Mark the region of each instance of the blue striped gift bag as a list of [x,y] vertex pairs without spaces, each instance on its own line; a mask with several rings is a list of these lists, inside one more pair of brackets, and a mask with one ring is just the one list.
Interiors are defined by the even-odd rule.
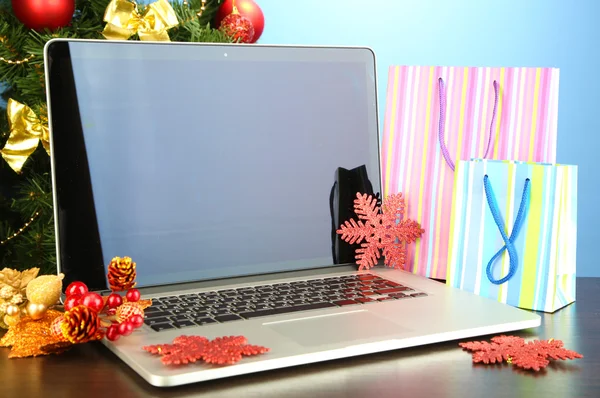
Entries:
[[567,165],[474,159],[470,161],[459,161],[456,167],[451,217],[447,275],[447,284],[516,307],[547,312],[553,312],[575,301],[577,218],[577,166]]

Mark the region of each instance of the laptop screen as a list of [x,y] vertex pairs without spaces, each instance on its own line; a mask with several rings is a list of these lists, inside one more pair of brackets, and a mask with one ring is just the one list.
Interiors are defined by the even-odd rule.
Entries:
[[95,288],[106,288],[105,269],[114,256],[129,256],[137,263],[138,287],[323,267],[353,261],[334,231],[351,214],[352,202],[358,188],[378,193],[380,184],[374,55],[369,49],[279,46],[183,44],[61,40],[50,42],[46,50],[46,60],[59,269],[70,279],[83,280]]

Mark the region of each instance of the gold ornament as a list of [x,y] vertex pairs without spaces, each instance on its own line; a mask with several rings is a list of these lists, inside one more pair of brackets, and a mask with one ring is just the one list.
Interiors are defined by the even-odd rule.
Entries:
[[167,0],[159,0],[148,5],[143,16],[139,13],[136,3],[125,0],[112,0],[107,7],[105,13],[104,20],[107,24],[102,33],[105,38],[109,40],[126,40],[137,33],[141,41],[171,41],[166,31],[180,24],[174,10]]
[[62,281],[64,277],[62,273],[58,275],[43,275],[36,278],[27,285],[26,294],[29,302],[37,304],[42,304],[49,307],[57,303],[60,297],[62,288]]
[[10,129],[10,135],[4,147],[0,152],[5,160],[15,172],[20,173],[25,162],[29,157],[37,148],[41,139],[44,148],[48,154],[50,154],[49,139],[49,131],[47,125],[43,124],[39,118],[30,107],[12,99],[9,99],[7,105],[7,111]]
[[97,340],[102,338],[102,334],[99,329],[100,325],[100,321],[96,312],[85,306],[81,305],[73,308],[66,312],[60,325],[63,337],[64,337],[74,344]]
[[12,326],[8,331],[0,340],[0,347],[13,347],[8,356],[10,358],[18,358],[58,353],[66,350],[71,344],[64,344],[64,338],[58,338],[53,336],[50,328],[55,318],[59,317],[63,314],[54,310],[48,310],[40,320],[34,320],[27,316],[23,317],[17,324]]
[[136,302],[126,302],[117,308],[116,313],[116,318],[117,322],[121,323],[125,321],[130,317],[134,315],[140,315],[144,318],[144,311],[140,304]]
[[20,315],[7,315],[9,314],[5,315],[3,319],[4,323],[10,327],[12,327],[16,325],[20,320]]
[[3,284],[11,287],[18,291],[25,288],[31,280],[33,280],[37,276],[39,272],[39,268],[33,268],[20,272],[13,269],[5,268],[0,271],[0,288]]
[[46,305],[30,302],[27,305],[27,313],[32,320],[37,320],[41,319],[44,315],[48,308]]
[[14,316],[20,314],[20,308],[16,305],[9,305],[6,310],[6,314],[10,316]]
[[108,265],[108,271],[107,275],[110,289],[113,291],[124,291],[135,287],[136,283],[135,281],[136,277],[136,263],[129,257],[114,257]]

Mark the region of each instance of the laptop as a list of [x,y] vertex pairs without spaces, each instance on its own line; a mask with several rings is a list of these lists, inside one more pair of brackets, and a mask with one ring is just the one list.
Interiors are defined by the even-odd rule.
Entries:
[[[93,290],[108,295],[106,268],[113,256],[130,256],[137,264],[137,283],[143,297],[153,299],[143,326],[127,337],[102,343],[151,385],[166,387],[427,344],[540,326],[540,316],[446,286],[442,283],[382,265],[359,271],[354,256],[355,245],[344,243],[335,231],[343,221],[354,218],[353,201],[357,192],[379,195],[381,189],[375,56],[369,48],[188,43],[122,42],[57,39],[48,42],[44,51],[49,119],[58,270],[65,274],[65,285],[77,279]],[[268,347],[269,353],[246,357],[232,366],[216,366],[198,362],[185,366],[165,366],[160,359],[143,350],[143,346],[168,343],[182,335],[211,338],[244,335],[250,344]]]

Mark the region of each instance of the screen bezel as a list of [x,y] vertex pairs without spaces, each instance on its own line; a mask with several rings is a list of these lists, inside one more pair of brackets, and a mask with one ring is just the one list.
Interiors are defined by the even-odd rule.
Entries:
[[[93,206],[94,200],[92,193],[87,162],[84,151],[71,151],[70,156],[59,153],[69,148],[58,148],[55,144],[56,132],[69,131],[70,145],[83,144],[83,133],[80,124],[71,122],[79,118],[72,115],[78,112],[76,98],[71,98],[67,95],[75,93],[74,81],[64,82],[66,73],[62,73],[66,63],[70,69],[70,55],[69,44],[75,42],[85,42],[91,45],[101,45],[105,43],[134,46],[155,45],[208,47],[212,50],[222,48],[224,56],[240,54],[250,51],[272,51],[296,49],[332,54],[332,50],[348,50],[347,54],[355,53],[356,58],[368,56],[373,66],[373,96],[375,113],[373,123],[377,148],[380,149],[379,132],[376,59],[375,54],[369,47],[284,45],[201,43],[118,41],[70,39],[59,38],[48,41],[44,48],[44,57],[50,143],[52,184],[54,207],[57,272],[65,274],[64,286],[75,280],[85,282],[91,290],[101,291],[107,289],[105,266],[103,262],[97,221],[94,216],[87,219],[74,218],[70,215],[63,215],[61,211],[63,205],[72,201],[85,201]],[[66,229],[71,233],[78,225],[82,234],[88,234],[87,239],[98,240],[92,252],[86,247],[77,247],[64,237],[62,230]],[[64,178],[68,177],[72,184],[84,184],[85,195],[71,198],[56,187],[57,174]],[[376,178],[382,187],[380,154],[378,149],[377,154],[378,175],[371,178]],[[311,269],[329,268],[338,266],[347,268],[349,264],[330,264]],[[73,85],[72,89],[63,90],[56,86],[60,83]],[[213,278],[201,279],[188,282],[200,282],[233,278]],[[294,272],[289,270],[273,272],[273,274]],[[261,275],[257,273],[240,275],[240,277]],[[74,178],[74,172],[78,172],[81,178]],[[88,261],[91,257],[101,261]],[[81,173],[87,173],[87,177],[81,177]],[[307,271],[303,268],[295,271]],[[64,105],[70,103],[71,107]]]

